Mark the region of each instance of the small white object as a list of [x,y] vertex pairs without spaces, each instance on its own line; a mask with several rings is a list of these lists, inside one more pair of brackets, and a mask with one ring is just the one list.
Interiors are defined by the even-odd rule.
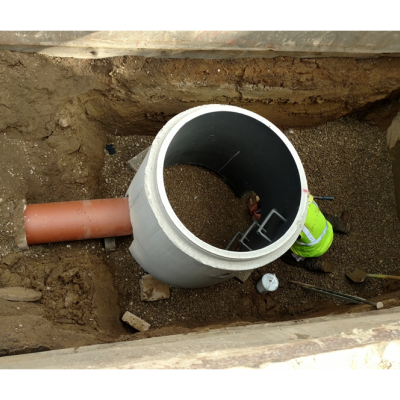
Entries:
[[128,311],[126,311],[122,317],[122,320],[134,328],[139,331],[145,331],[149,330],[150,326],[150,324],[133,314]]
[[275,291],[278,287],[279,283],[277,278],[275,274],[267,273],[261,278],[257,284],[257,290],[261,293],[263,293],[269,291]]

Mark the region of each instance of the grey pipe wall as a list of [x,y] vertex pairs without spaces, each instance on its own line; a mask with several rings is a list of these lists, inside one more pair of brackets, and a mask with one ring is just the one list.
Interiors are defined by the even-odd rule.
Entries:
[[[283,133],[267,120],[256,114],[237,107],[221,105],[207,105],[190,109],[172,118],[157,135],[128,190],[130,214],[134,237],[130,252],[143,269],[159,280],[173,286],[189,288],[199,288],[213,285],[236,276],[241,272],[252,270],[270,263],[287,251],[297,238],[306,217],[308,201],[308,189],[304,170],[297,152]],[[163,169],[171,164],[197,164],[215,171],[242,196],[252,190],[256,190],[262,200],[261,222],[265,220],[274,208],[284,217],[265,227],[270,243],[254,228],[249,236],[250,250],[245,248],[238,252],[219,249],[200,240],[183,225],[169,203],[163,181]]]

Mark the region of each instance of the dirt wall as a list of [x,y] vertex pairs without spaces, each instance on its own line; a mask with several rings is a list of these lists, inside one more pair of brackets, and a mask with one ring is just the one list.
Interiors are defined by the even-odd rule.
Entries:
[[[283,57],[268,59],[203,60],[187,59],[155,59],[140,57],[119,57],[97,60],[79,60],[67,58],[53,58],[37,54],[27,54],[1,51],[0,76],[1,87],[0,108],[2,112],[0,131],[22,135],[29,139],[47,138],[61,130],[64,134],[81,123],[89,121],[96,124],[98,132],[114,132],[117,128],[119,134],[142,134],[155,135],[165,122],[174,115],[196,105],[215,103],[237,105],[258,113],[267,118],[280,127],[314,126],[341,116],[366,109],[375,102],[386,99],[398,99],[400,92],[400,58],[357,59],[345,58],[313,59],[302,59]],[[393,102],[392,108],[400,109],[399,103]]]
[[[103,149],[107,135],[155,135],[169,119],[178,113],[194,106],[213,103],[229,104],[246,108],[265,117],[282,129],[313,126],[353,113],[384,130],[388,127],[393,117],[400,108],[400,73],[400,58],[356,59],[344,58],[300,59],[281,57],[270,59],[200,60],[192,59],[155,59],[140,57],[119,57],[96,60],[80,60],[69,58],[53,58],[38,54],[30,54],[2,51],[0,55],[0,133],[9,141],[3,145],[3,162],[12,168],[12,157],[25,158],[28,179],[22,185],[29,193],[22,193],[28,200],[39,201],[80,198],[85,194],[96,198],[97,181],[103,158]],[[30,162],[23,150],[28,146],[38,153],[44,152],[52,161],[36,165],[36,174],[28,171]],[[62,180],[63,188],[53,187],[49,196],[52,179]],[[77,185],[84,185],[78,194],[74,193]],[[6,185],[10,184],[11,175],[4,177]],[[19,191],[19,185],[13,182],[13,190]]]

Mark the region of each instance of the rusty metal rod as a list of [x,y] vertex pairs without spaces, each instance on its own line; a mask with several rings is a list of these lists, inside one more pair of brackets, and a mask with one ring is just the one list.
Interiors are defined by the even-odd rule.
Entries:
[[372,302],[360,297],[342,293],[333,291],[323,288],[318,287],[313,285],[307,284],[301,282],[295,281],[290,281],[288,282],[293,283],[301,286],[305,288],[306,289],[318,292],[327,295],[339,298],[343,300],[347,300],[355,302],[359,304],[362,303],[368,304],[373,306],[378,309],[382,308],[384,304],[380,302],[376,303]]

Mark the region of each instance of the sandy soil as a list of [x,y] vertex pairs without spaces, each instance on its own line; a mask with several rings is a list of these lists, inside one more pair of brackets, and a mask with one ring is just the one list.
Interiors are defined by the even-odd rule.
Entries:
[[[0,286],[21,286],[41,291],[44,299],[34,304],[0,301],[0,355],[14,354],[184,332],[194,328],[298,318],[341,304],[340,300],[325,298],[289,284],[289,280],[301,281],[365,297],[373,297],[399,288],[398,282],[377,280],[354,285],[344,274],[357,267],[369,272],[398,274],[400,229],[396,215],[391,164],[382,130],[396,111],[397,98],[391,99],[400,88],[400,77],[394,73],[398,60],[323,60],[302,62],[288,59],[215,61],[157,60],[129,57],[101,60],[52,59],[47,57],[6,52],[1,52],[0,131]],[[332,195],[336,201],[319,203],[324,210],[339,214],[345,207],[351,211],[353,228],[349,235],[336,235],[332,247],[324,258],[335,263],[335,271],[330,275],[311,273],[276,261],[255,271],[246,282],[233,279],[209,288],[192,290],[171,288],[171,299],[153,302],[140,302],[139,279],[146,273],[129,254],[130,237],[117,238],[117,250],[106,254],[102,240],[38,245],[22,251],[15,245],[13,226],[16,206],[22,198],[32,203],[115,197],[122,197],[135,174],[126,162],[150,145],[154,136],[167,120],[179,111],[208,102],[240,105],[269,117],[284,130],[296,148],[304,165],[311,192],[317,195]],[[139,334],[119,321],[126,309],[152,324],[149,332]],[[276,273],[280,283],[277,292],[260,295],[254,285],[266,271]],[[386,99],[381,108],[366,109],[374,100]],[[337,119],[353,111],[371,124],[350,117]],[[309,90],[321,95],[313,101],[303,95]],[[105,148],[105,144],[113,144],[117,152],[110,154]]]

